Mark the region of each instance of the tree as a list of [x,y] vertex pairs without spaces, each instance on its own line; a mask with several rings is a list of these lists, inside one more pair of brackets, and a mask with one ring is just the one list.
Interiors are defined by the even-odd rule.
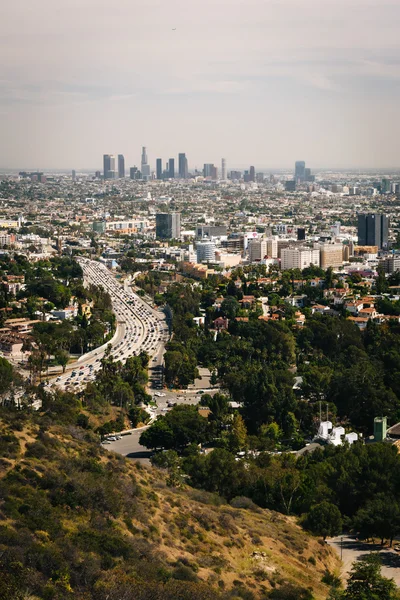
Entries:
[[65,373],[66,367],[69,361],[70,356],[68,352],[68,351],[61,349],[57,351],[56,350],[55,357],[56,363],[63,367],[62,368],[63,373]]
[[229,436],[229,445],[232,452],[237,452],[244,449],[246,445],[247,441],[247,430],[243,418],[238,414],[234,416],[232,425]]
[[354,564],[351,572],[346,590],[344,594],[344,600],[398,600],[400,596],[397,588],[395,582],[391,579],[386,578],[381,575],[381,566],[379,554],[372,553],[361,558],[358,562]]
[[358,511],[354,519],[354,526],[356,530],[360,532],[363,536],[368,537],[377,536],[381,538],[382,545],[385,539],[390,540],[390,546],[394,537],[400,530],[400,508],[398,502],[394,497],[390,497],[385,492],[377,495],[367,502],[365,506]]
[[140,444],[148,448],[154,449],[161,448],[172,448],[174,444],[174,438],[173,433],[164,416],[159,416],[155,422],[146,430],[141,435],[139,441]]
[[318,504],[312,506],[306,517],[305,522],[306,527],[314,534],[322,536],[324,540],[328,537],[338,535],[342,529],[342,516],[337,506],[327,501],[323,501]]

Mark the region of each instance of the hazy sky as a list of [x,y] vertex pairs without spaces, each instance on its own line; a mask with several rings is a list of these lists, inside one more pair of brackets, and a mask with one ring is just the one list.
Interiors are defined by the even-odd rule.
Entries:
[[159,155],[165,160],[184,151],[192,168],[226,157],[228,168],[250,164],[260,167],[287,167],[297,159],[305,159],[309,167],[338,166],[400,167],[400,0],[14,0],[3,2],[0,24],[0,168],[102,168],[102,153],[125,153],[127,167],[140,163],[141,146],[146,144],[151,165]]

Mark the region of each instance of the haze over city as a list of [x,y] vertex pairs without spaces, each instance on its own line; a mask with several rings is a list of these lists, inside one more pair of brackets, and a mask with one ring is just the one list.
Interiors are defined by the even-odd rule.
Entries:
[[341,0],[219,1],[203,0],[140,3],[122,0],[116,4],[95,0],[72,0],[62,3],[43,0],[34,3],[24,0],[10,4],[0,23],[0,126],[4,139],[0,152],[0,168],[67,169],[101,168],[102,153],[123,153],[129,166],[139,162],[141,145],[147,146],[152,169],[157,156],[173,156],[186,151],[191,169],[225,156],[231,167],[253,164],[258,168],[287,168],[300,158],[317,169],[323,167],[398,167],[400,128],[397,113],[400,97],[400,45],[397,28],[400,15],[398,0]]

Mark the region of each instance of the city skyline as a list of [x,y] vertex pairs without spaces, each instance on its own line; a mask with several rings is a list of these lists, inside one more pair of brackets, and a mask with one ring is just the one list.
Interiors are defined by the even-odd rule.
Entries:
[[[220,157],[227,155],[229,165],[253,164],[281,168],[292,165],[300,155],[315,168],[396,168],[400,152],[400,125],[398,121],[400,43],[397,32],[400,6],[396,0],[325,0],[323,12],[316,0],[304,0],[299,11],[297,0],[272,1],[250,0],[246,14],[240,0],[195,1],[184,11],[180,0],[161,5],[153,0],[139,7],[126,0],[121,0],[118,9],[89,0],[74,0],[55,9],[50,0],[43,0],[33,12],[28,0],[10,5],[0,27],[2,50],[0,57],[0,127],[7,142],[0,149],[1,168],[99,168],[98,157],[102,149],[117,148],[125,155],[127,164],[137,164],[136,147],[145,142],[154,156],[177,156],[183,147],[194,166],[209,161],[220,165]],[[253,126],[249,127],[245,114],[251,114]],[[29,19],[20,18],[29,11]]]

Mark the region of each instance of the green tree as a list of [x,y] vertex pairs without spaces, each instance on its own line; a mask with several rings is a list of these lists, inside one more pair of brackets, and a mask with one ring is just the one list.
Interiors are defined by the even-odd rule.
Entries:
[[342,517],[340,511],[337,506],[327,501],[323,501],[318,504],[312,506],[306,517],[305,522],[306,527],[314,534],[322,536],[324,540],[328,537],[338,535],[342,529]]
[[398,600],[400,596],[399,592],[393,579],[389,579],[382,576],[381,571],[381,564],[379,555],[375,554],[369,554],[354,564],[349,578],[347,588],[344,594],[344,600]]
[[55,356],[56,363],[61,366],[62,366],[63,373],[65,373],[66,367],[69,361],[70,356],[68,351],[61,349],[56,351]]

